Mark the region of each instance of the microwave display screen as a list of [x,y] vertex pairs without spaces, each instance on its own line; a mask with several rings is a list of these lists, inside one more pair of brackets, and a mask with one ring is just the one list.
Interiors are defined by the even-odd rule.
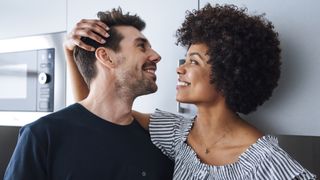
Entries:
[[0,83],[1,81],[0,88],[0,99],[25,99],[27,96],[27,64],[11,64],[7,65],[1,65],[0,68]]

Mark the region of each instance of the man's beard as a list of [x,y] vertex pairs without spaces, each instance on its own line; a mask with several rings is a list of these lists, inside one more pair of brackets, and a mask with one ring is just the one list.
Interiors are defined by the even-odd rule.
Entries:
[[142,73],[140,77],[136,77],[139,75],[135,71],[126,72],[122,73],[120,77],[116,83],[116,86],[120,97],[129,98],[135,99],[136,97],[149,94],[156,92],[158,88],[156,84],[152,79],[147,77]]

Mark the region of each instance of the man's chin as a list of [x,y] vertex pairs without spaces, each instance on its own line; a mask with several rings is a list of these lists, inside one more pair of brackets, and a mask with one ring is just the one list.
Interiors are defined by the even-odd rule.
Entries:
[[157,85],[153,86],[155,87],[150,87],[149,92],[148,90],[149,93],[147,94],[155,93],[158,89]]
[[146,90],[142,92],[137,94],[137,96],[141,96],[150,94],[155,93],[158,89],[158,87],[156,86],[152,87],[149,87],[145,89]]
[[158,87],[155,81],[151,82],[150,82],[148,89],[147,87],[149,93],[155,93],[158,89]]

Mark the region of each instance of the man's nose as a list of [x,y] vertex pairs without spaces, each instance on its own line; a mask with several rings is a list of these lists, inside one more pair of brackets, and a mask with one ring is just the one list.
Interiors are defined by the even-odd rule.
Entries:
[[149,60],[154,62],[157,63],[161,60],[161,57],[155,50],[151,49],[151,54],[150,52]]

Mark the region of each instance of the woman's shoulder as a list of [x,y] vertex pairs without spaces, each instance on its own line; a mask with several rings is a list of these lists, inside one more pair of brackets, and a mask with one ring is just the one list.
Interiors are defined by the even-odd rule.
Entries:
[[159,119],[159,118],[162,119],[184,119],[184,116],[183,116],[179,114],[168,112],[169,111],[164,111],[159,109],[155,109],[154,113],[151,114],[150,118]]
[[242,157],[246,157],[247,160],[249,157],[255,157],[254,159],[250,159],[252,161],[256,161],[253,163],[260,164],[265,164],[267,160],[268,161],[272,161],[276,159],[282,159],[286,156],[288,156],[288,154],[279,146],[277,137],[276,137],[272,135],[265,135],[261,137],[258,140],[248,148],[244,154],[242,154]]
[[278,145],[278,140],[275,136],[271,135],[266,135],[259,138],[257,142],[248,148],[248,149],[240,158],[242,161],[247,162],[249,161],[261,174],[263,177],[263,173],[270,174],[270,173],[284,177],[293,179],[295,177],[304,176],[311,179],[315,176],[312,174],[302,166],[283,149]]
[[184,137],[185,136],[187,135],[189,131],[192,126],[194,121],[194,117],[187,117],[180,114],[173,113],[165,111],[158,109],[156,109],[155,112],[150,115],[150,123],[149,127],[150,129],[153,128],[158,129],[161,127],[166,129],[170,129],[177,134],[179,134]]
[[166,111],[161,110],[159,109],[155,109],[155,112],[150,115],[150,121],[162,123],[173,123],[178,126],[181,127],[179,126],[186,127],[184,126],[188,127],[193,124],[194,120],[194,116],[190,115],[191,116],[186,116],[179,114]]

